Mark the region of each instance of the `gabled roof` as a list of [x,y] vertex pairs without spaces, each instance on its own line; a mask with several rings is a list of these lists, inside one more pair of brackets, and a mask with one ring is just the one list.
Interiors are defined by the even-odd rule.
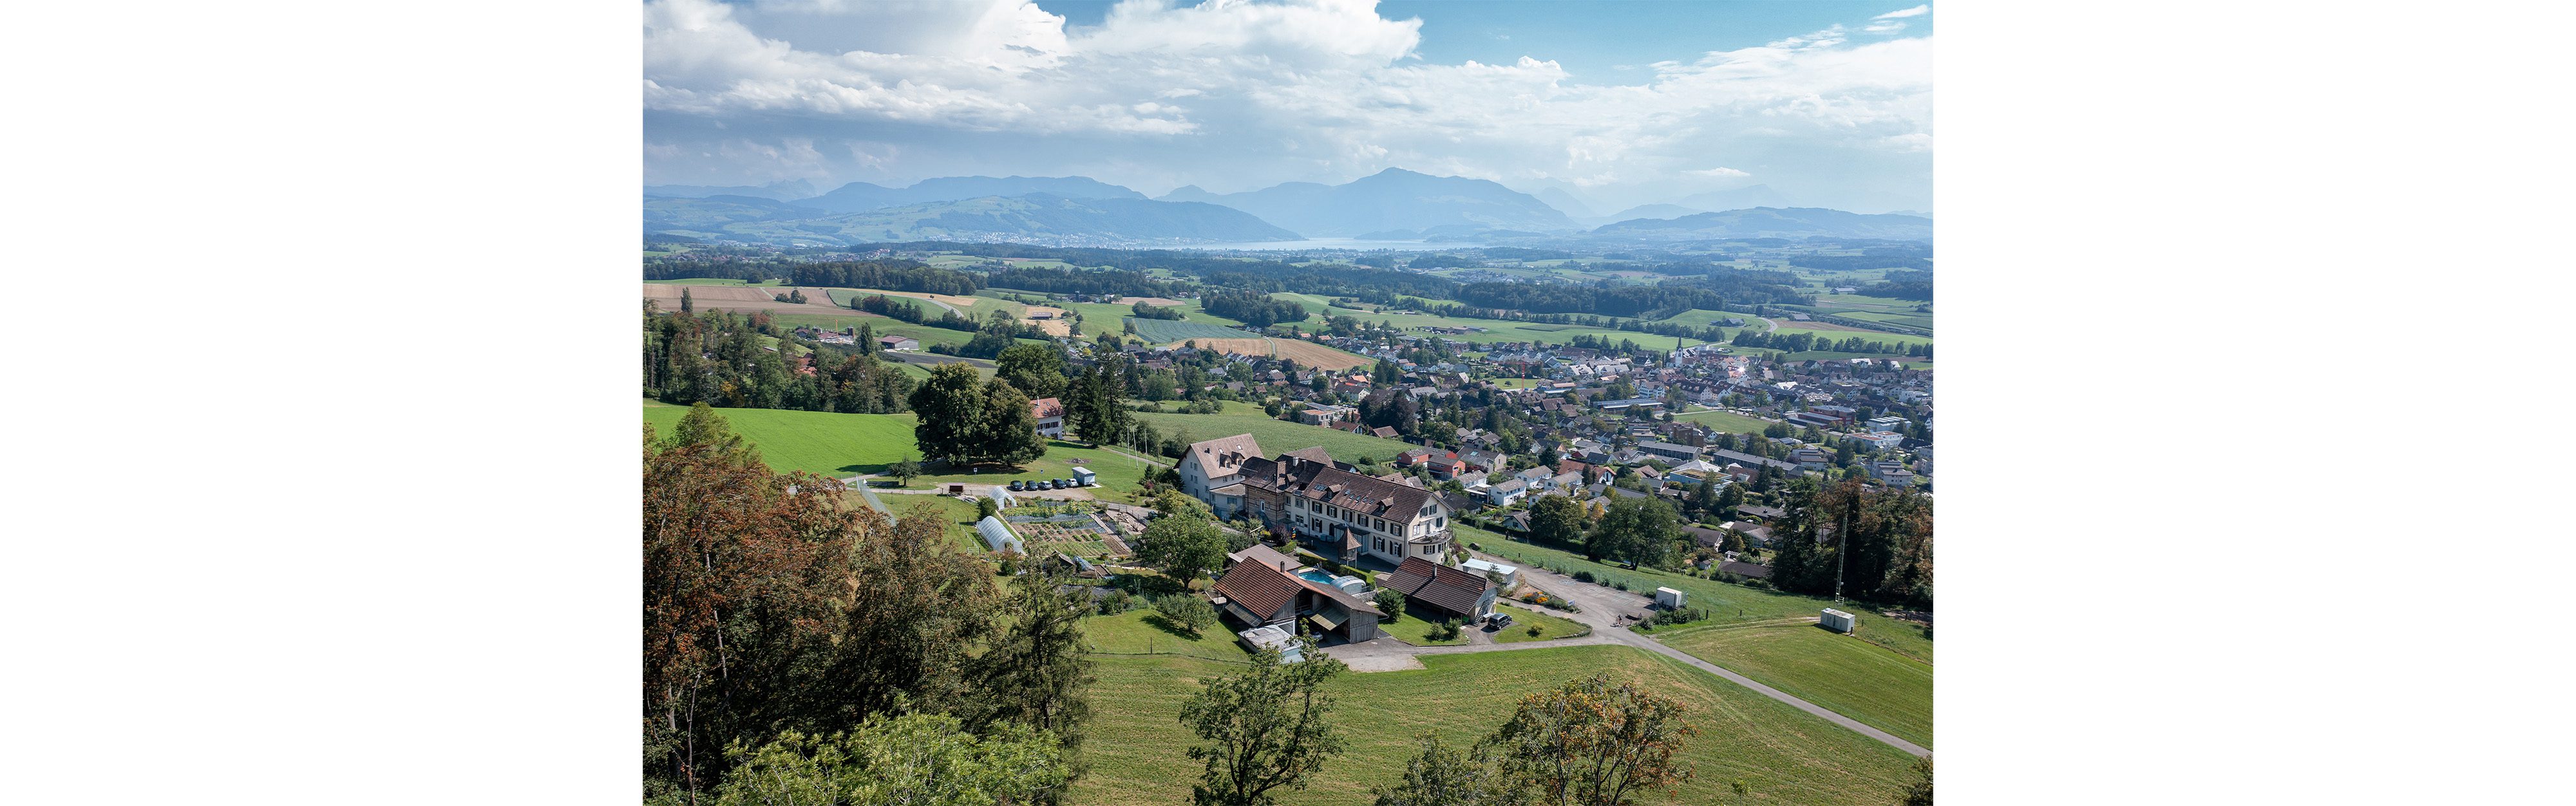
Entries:
[[1246,433],[1191,444],[1185,457],[1196,457],[1204,468],[1212,471],[1237,467],[1247,458],[1256,458],[1262,456],[1262,450],[1252,434]]
[[1267,545],[1257,543],[1241,551],[1229,554],[1229,559],[1239,563],[1253,563],[1267,565],[1282,571],[1292,571],[1299,564],[1294,558]]
[[1048,397],[1031,401],[1034,416],[1040,419],[1052,417],[1060,417],[1065,414],[1065,410],[1059,399],[1054,397]]
[[1397,569],[1378,576],[1380,585],[1395,589],[1434,608],[1462,615],[1472,614],[1491,583],[1481,575],[1470,571],[1443,566],[1421,557],[1408,557]]
[[1411,522],[1432,499],[1428,490],[1395,483],[1346,471],[1327,465],[1309,462],[1300,464],[1288,471],[1283,491],[1308,499],[1398,522]]
[[1277,568],[1254,562],[1238,563],[1214,584],[1211,590],[1260,618],[1272,618],[1293,603],[1297,593],[1306,588],[1293,577]]

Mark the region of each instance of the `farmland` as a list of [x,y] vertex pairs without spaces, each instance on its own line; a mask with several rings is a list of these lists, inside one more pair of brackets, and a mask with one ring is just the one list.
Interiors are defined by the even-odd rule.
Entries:
[[[1698,732],[1680,756],[1696,768],[1701,783],[1742,779],[1751,785],[1751,801],[1769,803],[1872,803],[1889,801],[1904,786],[1911,756],[1671,659],[1626,646],[1594,645],[1422,657],[1423,670],[1338,675],[1327,687],[1337,696],[1334,717],[1346,738],[1345,755],[1322,768],[1306,790],[1279,793],[1286,806],[1366,803],[1369,787],[1392,784],[1415,749],[1415,734],[1432,730],[1454,746],[1465,746],[1500,725],[1520,697],[1599,671],[1683,702]],[[1086,754],[1118,762],[1097,764],[1075,786],[1071,803],[1117,806],[1186,802],[1197,765],[1185,756],[1192,739],[1178,720],[1181,705],[1207,679],[1236,672],[1241,666],[1196,656],[1100,657],[1092,690],[1093,721],[1086,729]],[[1677,802],[1694,806],[1735,803],[1724,786],[1700,783],[1680,788]],[[1094,619],[1104,637],[1122,647],[1140,643],[1134,626]],[[1203,642],[1181,651],[1220,655]],[[1110,617],[1144,623],[1145,615]],[[1157,647],[1173,636],[1155,631]]]
[[1300,366],[1330,370],[1343,370],[1370,365],[1374,360],[1319,344],[1297,339],[1262,337],[1199,339],[1192,340],[1202,349],[1250,355],[1272,355],[1294,361]]
[[1415,447],[1402,442],[1279,420],[1266,416],[1257,405],[1227,401],[1221,414],[1137,413],[1138,417],[1168,432],[1176,432],[1185,441],[1200,441],[1245,433],[1251,433],[1269,455],[1321,444],[1338,460],[1357,461],[1363,457],[1383,462]]
[[1719,626],[1661,630],[1653,635],[1660,641],[1720,666],[1928,748],[1933,746],[1933,666],[1807,623],[1742,626]]
[[1134,327],[1138,337],[1152,344],[1171,344],[1193,339],[1234,339],[1251,337],[1247,332],[1235,328],[1195,321],[1144,319],[1130,316],[1123,320]]

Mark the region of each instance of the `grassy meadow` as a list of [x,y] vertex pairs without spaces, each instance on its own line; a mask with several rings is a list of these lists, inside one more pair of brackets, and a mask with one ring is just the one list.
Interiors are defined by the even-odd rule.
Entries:
[[[1423,657],[1424,670],[1340,674],[1328,686],[1337,697],[1332,716],[1345,740],[1345,753],[1325,766],[1305,790],[1277,793],[1283,806],[1345,806],[1370,802],[1369,787],[1395,783],[1421,732],[1434,731],[1454,746],[1464,746],[1499,726],[1522,696],[1602,671],[1683,702],[1698,733],[1680,755],[1699,775],[1671,801],[1690,806],[1717,806],[1736,802],[1721,782],[1742,779],[1752,786],[1749,802],[1818,804],[1887,803],[1905,787],[1911,756],[1674,660],[1626,646],[1594,645]],[[1101,657],[1098,662],[1084,750],[1093,763],[1068,802],[1090,806],[1164,805],[1187,802],[1199,766],[1185,756],[1196,740],[1178,720],[1182,702],[1203,687],[1202,680],[1234,673],[1242,667],[1199,656]],[[1129,627],[1094,618],[1095,634],[1122,635]],[[1133,614],[1110,618],[1144,620]]]
[[1660,630],[1653,636],[1677,649],[1928,748],[1933,746],[1933,667],[1869,643],[1803,624],[1727,625]]

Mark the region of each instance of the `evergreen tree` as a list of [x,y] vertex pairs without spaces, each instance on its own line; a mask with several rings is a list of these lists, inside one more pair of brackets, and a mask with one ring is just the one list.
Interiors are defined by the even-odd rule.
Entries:
[[1091,609],[1088,590],[1077,586],[1069,593],[1060,589],[1068,580],[1050,574],[1028,573],[1016,578],[1006,603],[1005,626],[993,645],[974,661],[969,673],[976,682],[977,694],[969,700],[982,708],[979,723],[1012,722],[1062,737],[1068,745],[1079,744],[1090,710],[1085,690],[1094,678],[1082,618]]

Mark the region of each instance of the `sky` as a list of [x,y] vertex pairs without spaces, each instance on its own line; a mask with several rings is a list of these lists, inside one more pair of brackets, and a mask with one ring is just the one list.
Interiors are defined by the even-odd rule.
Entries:
[[651,0],[643,5],[644,178],[647,184],[754,185],[804,179],[823,191],[855,180],[900,187],[925,178],[964,175],[1087,176],[1157,196],[1186,184],[1225,194],[1294,181],[1341,183],[1390,168],[1494,180],[1522,192],[1563,189],[1600,213],[1712,191],[1765,184],[1797,204],[1868,212],[1932,210],[1932,8],[1894,2],[1545,2],[1314,0]]

